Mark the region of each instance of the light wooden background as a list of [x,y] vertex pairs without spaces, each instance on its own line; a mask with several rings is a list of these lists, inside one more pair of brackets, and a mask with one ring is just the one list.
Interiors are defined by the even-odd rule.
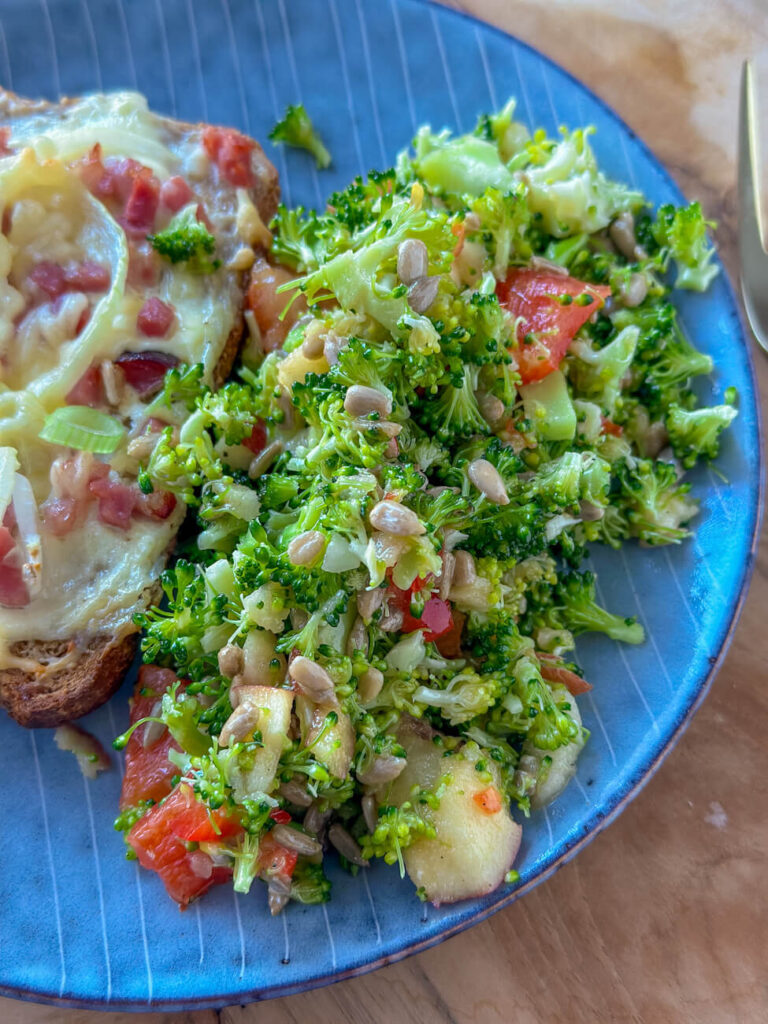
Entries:
[[[41,1007],[0,999],[1,1024],[125,1024],[129,1021],[247,1024],[439,1024],[579,1024],[586,1021],[712,1024],[768,1022],[768,629],[764,610],[768,596],[768,549],[763,545],[752,587],[732,648],[703,709],[665,765],[620,820],[546,884],[487,922],[415,958],[324,990],[248,1007],[174,1015],[100,1013]],[[768,115],[768,3],[764,0],[544,0],[453,0],[455,5],[499,25],[548,53],[607,99],[655,150],[690,197],[700,198],[719,223],[718,241],[730,270],[734,273],[735,197],[734,158],[739,67],[744,56],[762,56],[762,98]],[[768,360],[757,359],[763,396],[768,396]]]

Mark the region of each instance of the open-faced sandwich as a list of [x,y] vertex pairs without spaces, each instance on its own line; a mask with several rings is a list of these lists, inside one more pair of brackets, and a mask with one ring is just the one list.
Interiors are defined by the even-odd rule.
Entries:
[[257,143],[229,128],[185,124],[152,114],[138,94],[92,95],[55,104],[25,100],[0,91],[0,703],[23,726],[50,726],[85,714],[108,698],[136,652],[134,616],[157,598],[156,583],[184,514],[183,499],[148,486],[141,472],[158,440],[176,441],[187,414],[157,399],[167,370],[178,363],[202,367],[201,380],[216,387],[227,377],[242,335],[244,282],[260,248],[270,241],[266,225],[278,206],[277,174]]

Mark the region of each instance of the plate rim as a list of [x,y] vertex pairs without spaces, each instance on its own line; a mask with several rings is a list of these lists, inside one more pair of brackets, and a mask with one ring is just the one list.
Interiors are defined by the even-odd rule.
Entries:
[[[717,650],[710,658],[710,667],[698,684],[691,702],[678,719],[665,742],[644,761],[616,795],[610,808],[597,813],[594,823],[580,835],[563,842],[561,851],[524,884],[500,896],[489,904],[466,914],[434,934],[370,961],[342,970],[335,970],[299,981],[231,992],[193,999],[175,998],[116,1000],[62,996],[0,983],[0,996],[20,1001],[60,1007],[123,1012],[160,1012],[211,1009],[261,1002],[326,987],[373,971],[434,947],[478,924],[512,904],[550,878],[615,821],[653,778],[677,744],[706,698],[730,648],[741,617],[755,567],[764,515],[766,479],[765,428],[751,337],[740,302],[726,266],[716,249],[730,319],[738,328],[739,340],[743,345],[754,404],[757,439],[758,479],[749,511],[753,515],[749,547],[729,614],[728,623]],[[439,0],[392,0],[398,4],[428,7],[445,16],[469,23],[521,48],[564,76],[569,83],[585,91],[596,105],[602,108],[638,146],[679,202],[687,202],[683,191],[666,165],[608,101],[556,60],[526,41],[494,24]]]

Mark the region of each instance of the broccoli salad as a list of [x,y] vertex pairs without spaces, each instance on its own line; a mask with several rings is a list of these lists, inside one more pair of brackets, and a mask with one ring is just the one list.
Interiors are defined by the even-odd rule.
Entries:
[[[393,167],[332,194],[323,213],[281,207],[273,223],[269,262],[255,268],[246,313],[251,335],[232,382],[212,393],[195,366],[172,369],[151,411],[169,423],[140,474],[141,487],[173,492],[192,510],[174,567],[163,573],[164,604],[141,616],[144,659],[127,732],[116,743],[127,755],[120,819],[131,855],[160,874],[170,895],[183,906],[220,881],[246,894],[256,878],[266,883],[272,914],[292,900],[316,904],[331,896],[323,858],[334,849],[353,876],[377,857],[409,874],[420,897],[438,903],[485,894],[517,878],[513,864],[529,812],[556,798],[571,778],[586,738],[577,701],[601,679],[584,679],[574,651],[577,636],[590,630],[633,645],[645,641],[641,625],[598,604],[593,573],[579,568],[591,544],[656,546],[684,542],[697,509],[684,471],[716,456],[721,432],[737,414],[732,388],[715,407],[700,407],[690,381],[714,367],[683,335],[670,296],[675,288],[704,290],[717,272],[700,204],[652,210],[641,194],[603,176],[589,143],[590,129],[529,135],[510,104],[465,136],[422,129]],[[298,142],[312,149],[312,125],[302,112]]]

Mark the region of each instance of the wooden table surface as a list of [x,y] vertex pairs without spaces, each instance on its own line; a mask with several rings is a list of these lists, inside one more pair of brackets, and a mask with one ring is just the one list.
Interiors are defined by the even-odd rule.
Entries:
[[[617,823],[544,885],[490,920],[436,948],[372,974],[318,991],[247,1007],[173,1015],[102,1013],[51,1008],[0,999],[2,1024],[114,1024],[131,1021],[245,1024],[353,1024],[508,1024],[546,1024],[590,1022],[711,1023],[768,1021],[768,685],[768,635],[763,608],[768,596],[768,548],[763,544],[747,602],[732,646],[707,701],[666,763]],[[717,242],[733,277],[735,268],[735,143],[739,68],[745,55],[759,58],[765,112],[768,116],[768,9],[764,0],[615,0],[609,5],[597,0],[455,0],[453,5],[499,25],[553,57],[607,100],[652,147],[691,198],[699,198],[720,224]],[[764,408],[768,389],[768,361],[757,358]]]

